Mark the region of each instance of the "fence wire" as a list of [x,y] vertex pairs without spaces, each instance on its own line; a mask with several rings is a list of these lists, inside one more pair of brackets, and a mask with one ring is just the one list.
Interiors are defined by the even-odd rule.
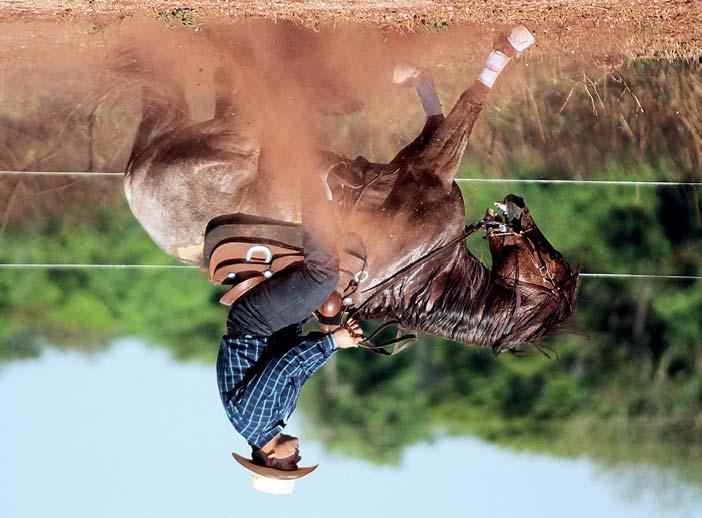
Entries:
[[[107,270],[111,269],[120,270],[193,270],[200,268],[196,265],[172,265],[150,264],[102,264],[80,263],[0,263],[0,269],[28,270],[33,269],[67,270],[74,269],[86,269]],[[594,273],[581,272],[580,276],[584,278],[624,278],[647,279],[690,280],[701,280],[702,276],[686,275],[639,274],[625,273]]]
[[[511,178],[455,178],[456,183],[507,183],[530,184],[579,185],[607,185],[653,187],[668,187],[685,186],[698,187],[702,186],[702,182],[651,181],[643,180],[601,180],[555,179],[533,179]],[[116,172],[112,172],[46,171],[12,171],[2,170],[0,174],[4,175],[21,176],[53,176],[74,177],[78,176],[83,177],[112,177],[116,178],[125,176],[123,173]]]
[[[588,180],[556,179],[526,179],[504,178],[457,178],[456,183],[511,183],[534,184],[594,185],[642,186],[669,187],[684,186],[701,187],[702,182],[645,181],[635,180]],[[192,270],[200,267],[193,265],[123,264],[92,264],[70,263],[0,263],[0,269],[45,269],[64,270],[69,269],[136,270],[140,269],[163,270]],[[58,171],[13,171],[1,170],[0,175],[27,176],[100,177],[124,177],[123,173],[114,172]],[[618,273],[590,273],[584,272],[579,275],[584,278],[625,278],[648,279],[688,280],[700,280],[702,276]]]

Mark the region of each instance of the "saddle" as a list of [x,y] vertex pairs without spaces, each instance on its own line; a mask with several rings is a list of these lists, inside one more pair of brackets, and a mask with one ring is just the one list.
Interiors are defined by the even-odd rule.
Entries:
[[[255,287],[283,271],[303,262],[304,254],[301,225],[237,213],[214,218],[207,225],[201,265],[201,270],[208,273],[209,281],[215,285],[228,285],[232,287],[220,298],[220,303],[230,306]],[[340,250],[340,279],[336,289],[317,311],[317,317],[324,328],[330,329],[340,324],[342,307],[358,303],[357,285],[367,277],[365,270],[365,248],[360,235],[350,232],[343,235]]]

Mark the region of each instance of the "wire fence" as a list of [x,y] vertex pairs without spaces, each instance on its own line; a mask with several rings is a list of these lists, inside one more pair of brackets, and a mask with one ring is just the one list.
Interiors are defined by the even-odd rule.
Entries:
[[670,187],[685,186],[698,187],[702,186],[702,182],[653,181],[633,180],[588,180],[554,179],[526,179],[504,178],[458,178],[454,181],[458,183],[506,183],[529,184],[577,185],[579,186],[596,185],[621,186],[652,187]]
[[[83,269],[107,270],[111,269],[120,270],[196,270],[200,267],[196,265],[172,265],[150,264],[103,264],[81,263],[0,263],[0,270],[5,269],[24,270],[39,269],[60,270]],[[585,273],[581,272],[580,276],[584,278],[623,278],[646,279],[689,280],[701,280],[702,276],[688,275],[639,274],[625,273]]]
[[[586,186],[591,185],[627,186],[646,187],[675,187],[679,186],[702,187],[702,182],[655,181],[641,180],[601,180],[595,179],[591,180],[571,179],[534,179],[512,178],[458,178],[454,181],[458,183],[502,183],[535,184],[574,185]],[[123,173],[116,172],[56,171],[14,171],[2,170],[0,174],[11,176],[47,176],[70,177],[88,177],[101,178],[108,177],[117,178],[124,177]]]
[[[527,184],[584,185],[608,185],[646,187],[670,187],[685,186],[698,187],[702,186],[702,182],[649,181],[639,180],[599,180],[541,179],[494,178],[457,178],[456,183],[516,183]],[[53,263],[52,263],[0,263],[0,269],[42,269],[65,270],[69,269],[136,270],[140,269],[163,270],[191,270],[200,268],[195,265],[124,264]],[[123,177],[123,173],[114,172],[64,171],[13,171],[1,170],[0,175],[25,176],[91,177],[96,178],[110,177],[114,178]],[[579,275],[584,278],[623,278],[646,279],[689,280],[700,280],[702,276],[686,275],[641,274],[623,273],[590,273],[584,272]]]

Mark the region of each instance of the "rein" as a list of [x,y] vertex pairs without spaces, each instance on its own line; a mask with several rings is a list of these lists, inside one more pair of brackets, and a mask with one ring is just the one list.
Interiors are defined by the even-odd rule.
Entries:
[[[400,323],[396,318],[384,323],[363,341],[358,346],[380,355],[392,356],[398,354],[417,342],[418,338],[416,333],[401,334]],[[375,290],[362,304],[349,313],[349,318],[355,318],[380,294],[388,287],[404,276],[426,263],[432,258],[468,237],[484,225],[484,219],[478,222],[465,226],[463,232],[445,244],[432,250],[420,258],[406,266],[388,278],[372,287],[368,288],[362,291]],[[393,326],[397,327],[397,333],[394,339],[374,344],[373,339],[386,329]],[[386,348],[392,344],[392,351]]]
[[[381,293],[400,279],[428,262],[432,258],[453,246],[488,224],[484,218],[475,223],[465,226],[463,232],[445,244],[432,250],[417,260],[411,263],[380,283],[363,291],[374,291],[361,305],[349,312],[349,318],[357,318]],[[380,355],[393,356],[403,351],[418,341],[418,335],[414,333],[401,334],[401,322],[395,318],[384,323],[363,341],[358,346]],[[537,247],[523,235],[531,229],[526,229],[521,232],[509,232],[520,237],[528,251],[531,260],[540,272],[545,283],[549,283],[551,287],[540,285],[519,279],[517,273],[513,281],[518,285],[528,286],[551,294],[555,294],[560,290],[560,286],[556,283],[548,266]],[[377,343],[372,340],[385,330],[393,326],[397,328],[396,338]],[[387,346],[393,346],[389,351]]]

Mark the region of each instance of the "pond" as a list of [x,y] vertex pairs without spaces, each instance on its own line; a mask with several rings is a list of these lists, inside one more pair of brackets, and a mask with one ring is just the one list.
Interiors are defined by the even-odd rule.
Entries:
[[[202,31],[139,17],[97,29],[93,22],[8,24],[4,37],[14,42],[0,51],[0,323],[0,407],[5,411],[0,439],[0,499],[9,517],[116,515],[199,514],[470,516],[702,516],[702,164],[701,71],[699,59],[632,58],[621,40],[563,48],[556,37],[512,62],[497,82],[474,128],[456,176],[469,224],[509,192],[523,196],[544,235],[583,274],[575,315],[562,332],[544,340],[542,352],[514,358],[424,334],[416,345],[392,359],[359,350],[339,352],[306,386],[288,430],[302,438],[302,462],[321,466],[282,501],[256,493],[229,453],[248,450],[221,410],[214,365],[228,311],[217,302],[223,289],[210,286],[203,274],[168,257],[145,232],[125,201],[123,179],[142,114],[141,86],[148,85],[156,100],[178,82],[194,123],[213,117],[215,76],[223,68],[229,72],[241,113],[258,114],[268,139],[281,149],[303,141],[350,156],[386,163],[419,132],[425,118],[414,90],[391,84],[393,66],[402,60],[430,68],[445,113],[480,71],[495,31],[468,26],[408,33],[339,24],[314,31],[289,24],[260,21],[204,24]],[[476,233],[466,241],[475,257],[490,266],[488,243]],[[269,199],[290,198],[284,182],[271,186]],[[111,175],[64,176],[32,172],[115,172]]]

